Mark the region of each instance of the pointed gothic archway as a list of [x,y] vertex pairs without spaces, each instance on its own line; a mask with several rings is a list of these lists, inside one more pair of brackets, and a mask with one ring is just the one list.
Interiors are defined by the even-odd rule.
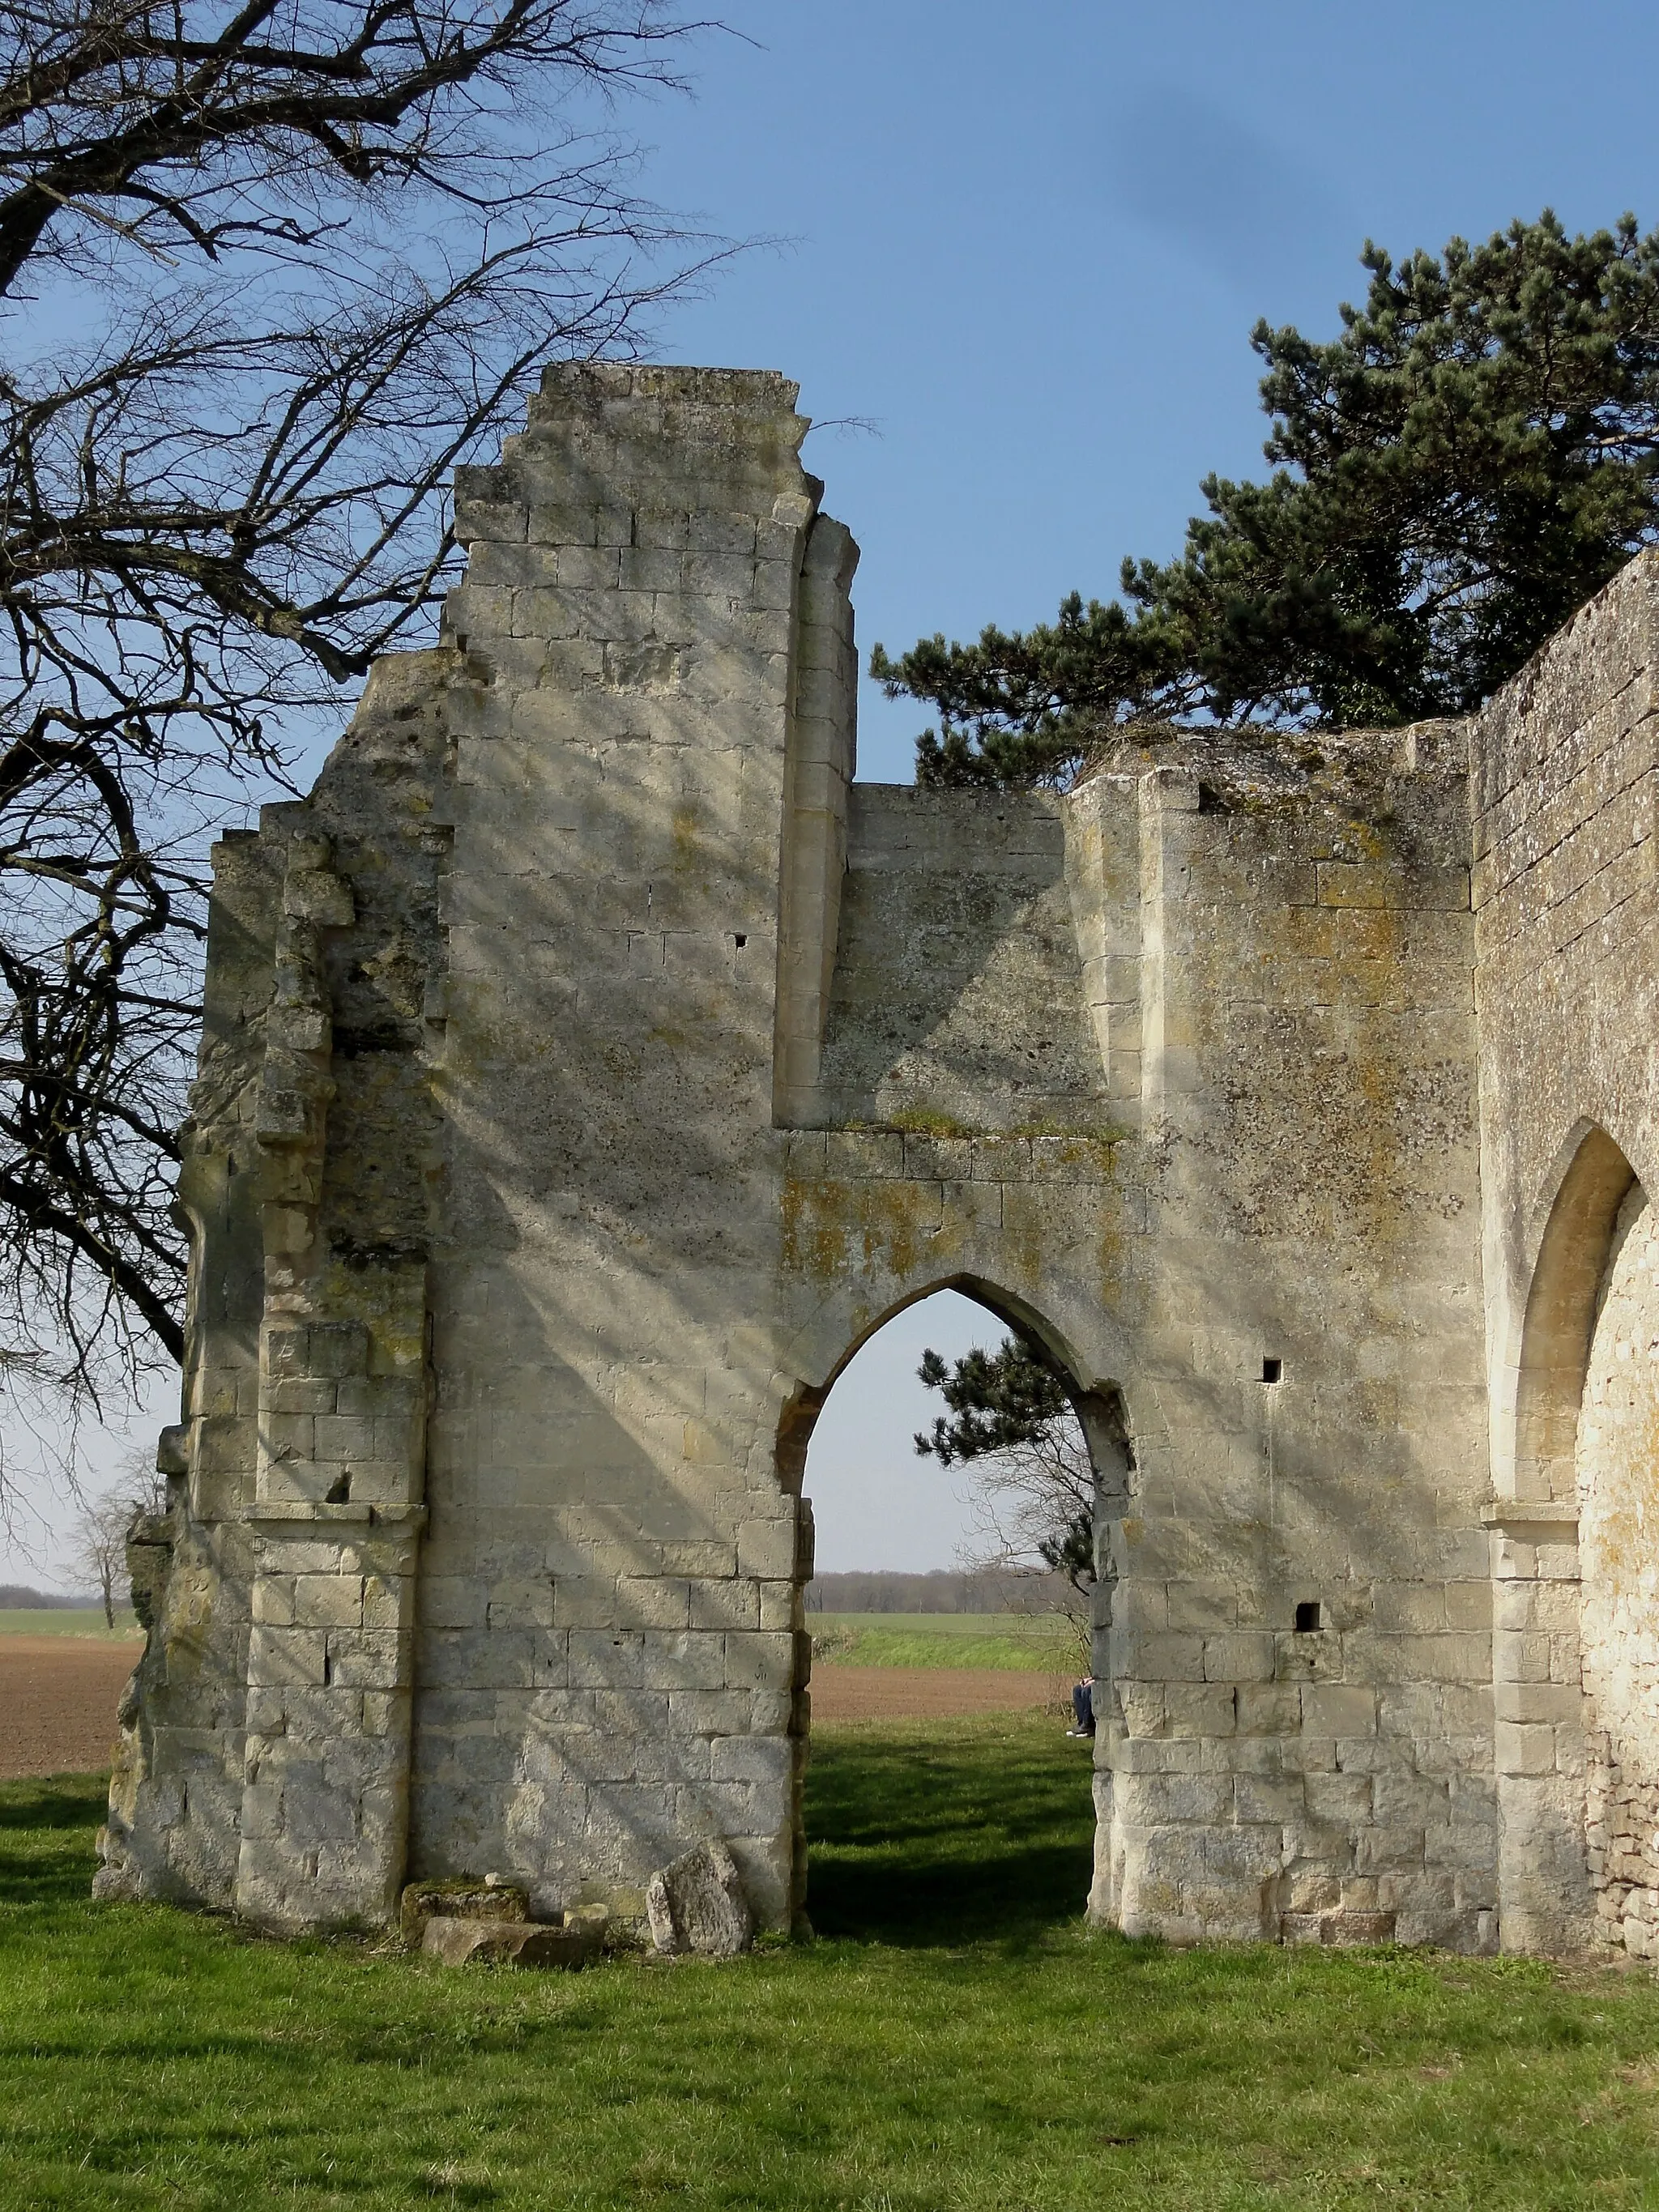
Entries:
[[[1096,1738],[1093,1792],[1096,1823],[1095,1873],[1088,1899],[1097,1914],[1109,1908],[1112,1790],[1109,1635],[1115,1563],[1115,1531],[1125,1511],[1133,1460],[1123,1397],[1116,1389],[1086,1389],[1078,1382],[1073,1360],[1050,1323],[998,1288],[972,1278],[953,1277],[926,1286],[896,1302],[857,1332],[821,1386],[800,1390],[785,1412],[779,1435],[778,1465],[782,1485],[801,1500],[803,1519],[811,1528],[809,1449],[819,1415],[855,1358],[898,1317],[951,1291],[980,1307],[1003,1332],[1024,1340],[1045,1353],[1063,1383],[1088,1457],[1092,1480],[1096,1572],[1090,1669],[1095,1679],[1097,1709],[1102,1723]],[[797,1668],[793,1739],[794,1912],[805,1912],[808,1891],[808,1842],[805,1817],[805,1792],[811,1716],[811,1638],[806,1626],[805,1595],[815,1565],[811,1537],[799,1555],[795,1594]]]
[[1579,1133],[1550,1209],[1528,1290],[1515,1377],[1511,1448],[1498,1462],[1509,1491],[1494,1509],[1494,1689],[1499,1820],[1499,1890],[1505,1949],[1577,1949],[1599,1934],[1646,1954],[1650,1942],[1638,1899],[1659,1871],[1634,1863],[1659,1812],[1659,1671],[1648,1662],[1659,1620],[1659,1256],[1649,1198],[1623,1150],[1602,1127]]

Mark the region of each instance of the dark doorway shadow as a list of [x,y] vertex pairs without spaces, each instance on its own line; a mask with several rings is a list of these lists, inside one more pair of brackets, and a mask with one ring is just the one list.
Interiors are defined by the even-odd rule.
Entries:
[[814,1730],[805,1804],[810,1855],[809,1917],[817,1936],[909,1947],[951,1946],[989,1941],[1030,1942],[1057,1927],[1080,1923],[1091,1876],[1094,1822],[1088,1771],[1091,1746],[1065,1738],[1062,1721],[1043,1715],[1013,1714],[964,1720],[860,1724]]

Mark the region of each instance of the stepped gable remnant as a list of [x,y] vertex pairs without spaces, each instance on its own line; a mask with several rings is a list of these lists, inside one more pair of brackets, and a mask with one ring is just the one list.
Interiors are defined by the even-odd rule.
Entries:
[[139,1533],[152,1628],[125,1709],[99,1892],[229,1907],[276,1928],[392,1921],[403,1883],[499,1873],[542,1919],[589,1906],[640,1919],[651,1875],[704,1843],[726,1845],[757,1925],[784,1928],[802,1904],[811,1527],[801,1477],[813,1416],[851,1352],[897,1307],[948,1284],[1042,1340],[1071,1377],[1099,1474],[1096,1917],[1140,1934],[1573,1951],[1598,1942],[1659,1956],[1659,1279],[1655,770],[1659,559],[1637,560],[1477,719],[1261,753],[1182,739],[1054,794],[922,791],[854,783],[853,544],[799,465],[795,387],[776,375],[602,365],[553,369],[500,466],[461,472],[457,524],[471,556],[436,649],[383,660],[313,793],[218,848],[204,1036],[180,1193],[195,1227],[183,1422],[162,1439],[169,1508]]

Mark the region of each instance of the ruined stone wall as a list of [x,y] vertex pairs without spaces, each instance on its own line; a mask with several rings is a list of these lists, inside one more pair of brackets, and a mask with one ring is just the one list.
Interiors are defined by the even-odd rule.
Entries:
[[[1210,774],[1203,759],[1131,762],[1066,799],[857,790],[820,1101],[830,1128],[792,1138],[784,1198],[786,1291],[801,1320],[791,1361],[812,1388],[888,1310],[953,1281],[1042,1336],[1075,1378],[1102,1471],[1097,1915],[1138,1931],[1334,1942],[1395,1934],[1476,1947],[1492,1940],[1494,1898],[1485,1490],[1468,831],[1459,733],[1356,741],[1329,765]],[[1113,1463],[1109,1408],[1126,1410],[1134,1464]],[[1320,1626],[1298,1632],[1297,1605],[1316,1605]]]
[[146,1652],[123,1714],[100,1893],[176,1895],[279,1924],[384,1920],[401,1881],[408,1799],[414,1571],[423,1509],[427,1263],[441,1152],[428,1079],[428,994],[441,961],[436,884],[449,834],[434,820],[446,746],[441,692],[453,655],[440,653],[383,660],[309,802],[265,808],[258,834],[229,838],[216,849],[204,1038],[179,1187],[194,1229],[183,1422],[162,1438],[169,1509],[140,1532],[154,1613]]
[[[1139,783],[1139,1018],[1107,963],[1108,1030],[1139,1062],[1142,1147],[1154,1171],[1142,1270],[1146,1305],[1128,1397],[1140,1474],[1121,1532],[1112,1690],[1122,1717],[1112,1850],[1098,1886],[1125,1926],[1340,1941],[1391,1936],[1476,1948],[1491,1940],[1493,1899],[1485,1564],[1477,1518],[1486,1474],[1482,1446],[1467,832],[1455,732],[1364,740],[1299,769],[1194,761],[1155,770]],[[1298,1631],[1298,1606],[1316,1607],[1316,1627]]]
[[[499,1869],[548,1911],[592,1898],[637,1915],[649,1873],[698,1836],[727,1838],[764,1921],[787,1923],[792,1903],[799,1566],[810,1535],[772,1465],[783,1395],[770,1286],[777,1255],[774,1113],[787,771],[801,682],[802,574],[820,528],[830,556],[811,612],[833,639],[845,629],[846,533],[815,520],[817,489],[796,458],[805,424],[782,379],[714,372],[599,370],[554,375],[500,469],[465,478],[457,520],[471,562],[447,617],[468,670],[453,698],[455,844],[445,896],[450,971],[440,1092],[448,1133],[447,1207],[432,1299],[436,1395],[430,1441],[410,1865],[416,1876]],[[799,942],[786,972],[811,971]]]
[[[550,371],[524,435],[457,486],[469,568],[434,652],[386,660],[313,793],[219,850],[204,1043],[182,1188],[195,1228],[184,1422],[164,1440],[169,1510],[139,1534],[155,1621],[125,1718],[100,1890],[224,1905],[279,1926],[387,1920],[403,1879],[501,1874],[547,1914],[592,1902],[637,1916],[649,1875],[700,1838],[727,1840],[762,1924],[787,1926],[807,1893],[800,1791],[810,1721],[808,1439],[835,1376],[888,1315],[949,1284],[1046,1343],[1073,1382],[1099,1482],[1096,1917],[1172,1937],[1428,1941],[1562,1947],[1589,1932],[1593,1883],[1632,1948],[1656,1923],[1647,1676],[1644,1392],[1652,1066],[1650,563],[1638,563],[1481,721],[1249,750],[1230,739],[1134,745],[1063,799],[855,786],[851,541],[800,466],[793,387],[769,374],[600,366]],[[1583,1618],[1572,1535],[1583,1492],[1594,1573]]]
[[[1497,1732],[1506,1941],[1521,1948],[1569,1949],[1589,1939],[1595,1908],[1604,1931],[1645,1953],[1659,1874],[1645,1809],[1659,1778],[1650,1733],[1629,1729],[1628,1700],[1608,1701],[1612,1642],[1659,1632],[1646,1559],[1609,1542],[1613,1526],[1659,1509],[1653,1455],[1643,1447],[1635,1284],[1609,1285],[1622,1207],[1639,1207],[1659,1169],[1659,842],[1655,840],[1656,561],[1648,553],[1632,564],[1493,702],[1472,729],[1486,1297],[1489,1314]],[[1596,1813],[1586,1853],[1586,1781]]]
[[1659,1954],[1659,1547],[1655,1547],[1656,1469],[1659,1469],[1659,1247],[1651,1206],[1638,1182],[1621,1205],[1598,1298],[1576,1443],[1582,1583],[1581,1634],[1588,1744],[1587,1854],[1601,1936],[1639,1957]]

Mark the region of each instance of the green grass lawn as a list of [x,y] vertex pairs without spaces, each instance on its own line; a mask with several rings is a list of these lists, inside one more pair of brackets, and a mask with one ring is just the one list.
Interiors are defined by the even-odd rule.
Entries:
[[731,1966],[615,1960],[576,1977],[444,1967],[352,1942],[277,1945],[162,1908],[93,1908],[85,1898],[101,1790],[89,1780],[5,1785],[0,1802],[0,2205],[11,2208],[490,2206],[538,2212],[672,2206],[809,2212],[1193,2212],[1418,2206],[1489,2211],[1659,2204],[1659,1990],[1650,1976],[1401,1953],[1174,1952],[1085,1931],[1078,1914],[1089,1848],[1086,1754],[1048,1724],[1023,1717],[822,1731],[811,1782],[815,1944],[775,1945]]
[[1066,1620],[1055,1613],[937,1614],[815,1613],[806,1616],[817,1656],[833,1663],[883,1667],[971,1668],[1046,1672],[1071,1671],[1083,1664],[1083,1649]]
[[75,1607],[47,1608],[0,1607],[0,1635],[9,1634],[87,1636],[106,1641],[129,1640],[143,1635],[131,1607],[117,1607],[115,1630],[109,1630],[101,1607],[87,1608]]

